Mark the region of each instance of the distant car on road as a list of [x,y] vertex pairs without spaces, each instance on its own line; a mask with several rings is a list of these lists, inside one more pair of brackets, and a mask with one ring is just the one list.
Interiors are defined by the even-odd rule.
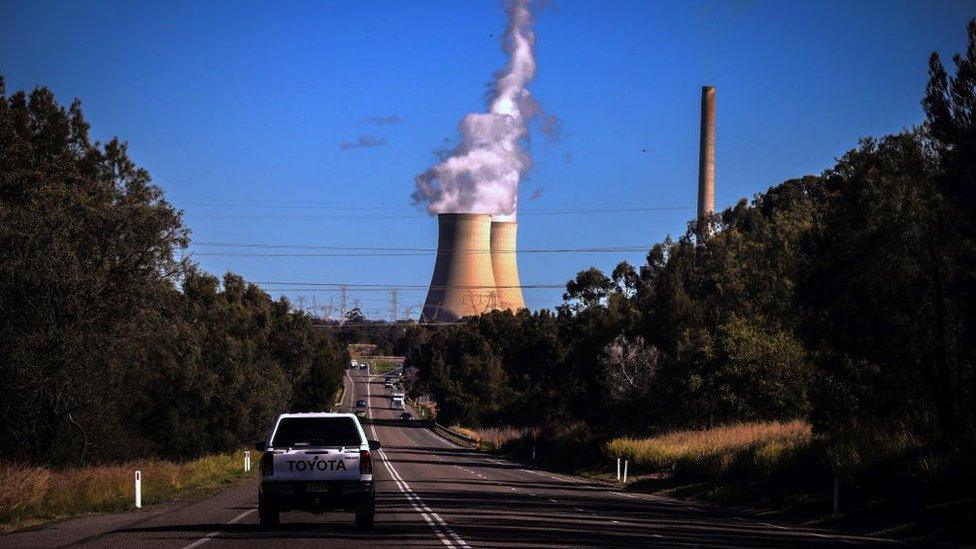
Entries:
[[367,414],[365,410],[358,410],[355,412],[355,416],[359,419],[365,420],[369,418],[368,417]]
[[379,442],[367,440],[359,421],[352,414],[338,413],[300,413],[279,415],[268,440],[257,443],[256,448],[264,452],[260,461],[260,482],[258,498],[259,521],[263,528],[279,525],[281,511],[299,510],[316,513],[335,510],[354,511],[356,524],[361,528],[373,528],[375,513],[375,493],[372,452],[380,448]]
[[403,421],[411,421],[413,418],[412,414],[408,412],[405,412],[400,415],[400,420]]
[[369,365],[369,364],[364,362],[359,364],[359,369],[367,369]]
[[367,402],[366,400],[361,399],[356,402],[356,406],[360,408],[364,408],[368,407]]

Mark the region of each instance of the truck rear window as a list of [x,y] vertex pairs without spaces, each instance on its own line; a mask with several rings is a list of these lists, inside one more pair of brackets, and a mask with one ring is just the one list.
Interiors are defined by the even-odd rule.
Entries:
[[362,442],[359,432],[353,419],[348,417],[309,417],[305,418],[283,418],[279,423],[273,439],[271,446],[277,448],[315,446],[359,446]]

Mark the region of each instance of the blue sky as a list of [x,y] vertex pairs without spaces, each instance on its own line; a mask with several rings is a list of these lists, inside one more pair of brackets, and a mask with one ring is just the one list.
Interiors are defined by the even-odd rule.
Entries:
[[[420,1],[267,3],[171,2],[4,2],[0,23],[0,67],[10,91],[46,84],[65,103],[79,96],[97,139],[118,136],[129,141],[131,154],[182,211],[196,242],[431,248],[436,245],[436,222],[409,204],[414,176],[431,165],[433,151],[455,137],[457,121],[468,112],[481,110],[492,73],[506,63],[498,42],[505,18],[500,1]],[[965,23],[976,14],[976,5],[968,1],[800,2],[588,2],[561,0],[536,12],[538,75],[530,90],[564,124],[558,142],[533,133],[534,168],[521,189],[519,246],[525,249],[648,245],[682,232],[694,213],[700,85],[717,85],[717,207],[724,207],[791,177],[820,172],[863,137],[895,132],[920,122],[928,54],[935,49],[947,58],[965,47]],[[255,281],[420,285],[428,283],[434,257],[232,257],[199,255],[236,250],[195,244],[196,260],[209,272],[235,271]],[[562,283],[589,265],[609,271],[623,258],[640,265],[644,253],[523,254],[519,263],[524,284]],[[375,316],[389,316],[387,292],[351,292],[349,300]],[[559,304],[559,289],[529,289],[525,296],[531,309]],[[400,315],[417,315],[424,290],[400,293]],[[340,147],[368,135],[386,144],[368,147]],[[336,292],[317,292],[315,303],[339,305]],[[290,291],[290,296],[311,305],[313,291]],[[370,117],[402,118],[402,123],[377,125]]]

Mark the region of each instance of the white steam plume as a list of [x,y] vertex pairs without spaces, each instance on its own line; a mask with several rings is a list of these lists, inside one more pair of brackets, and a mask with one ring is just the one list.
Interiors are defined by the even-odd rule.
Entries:
[[538,114],[539,107],[525,87],[534,78],[536,67],[533,51],[535,39],[529,0],[509,0],[506,5],[508,27],[503,40],[503,48],[509,55],[508,66],[496,74],[487,113],[469,113],[458,124],[460,142],[444,159],[415,178],[416,189],[412,196],[416,204],[427,203],[428,213],[493,213],[496,220],[513,220],[516,214],[519,182],[531,166],[531,155],[523,145],[528,136],[527,121]]

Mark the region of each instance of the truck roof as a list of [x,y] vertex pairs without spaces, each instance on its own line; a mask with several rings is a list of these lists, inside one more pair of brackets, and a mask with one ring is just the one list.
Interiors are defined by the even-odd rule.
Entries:
[[351,417],[356,418],[355,414],[351,413],[321,412],[301,412],[299,413],[284,413],[279,415],[277,419],[290,418],[319,417]]
[[300,413],[281,413],[275,421],[270,435],[267,440],[268,442],[273,441],[277,433],[281,421],[285,419],[296,418],[338,418],[343,417],[352,419],[364,445],[368,440],[356,415],[352,413],[316,412],[302,412]]

